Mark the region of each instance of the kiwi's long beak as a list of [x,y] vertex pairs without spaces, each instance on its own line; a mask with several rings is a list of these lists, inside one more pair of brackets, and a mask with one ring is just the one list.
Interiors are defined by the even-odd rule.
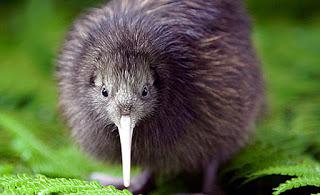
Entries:
[[120,119],[120,124],[118,128],[120,137],[121,149],[122,159],[123,179],[124,185],[125,187],[129,187],[130,183],[131,160],[131,146],[133,130],[134,125],[132,124],[132,120],[130,116],[126,115],[122,115]]

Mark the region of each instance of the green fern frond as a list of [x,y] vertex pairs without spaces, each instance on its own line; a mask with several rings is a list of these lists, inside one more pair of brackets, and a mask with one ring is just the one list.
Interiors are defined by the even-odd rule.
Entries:
[[6,194],[67,194],[103,194],[126,195],[132,194],[126,190],[121,191],[112,186],[105,187],[96,182],[90,182],[76,179],[58,178],[49,178],[42,175],[30,176],[32,175],[11,175],[5,176],[0,177],[0,192]]
[[294,178],[285,182],[285,183],[280,184],[278,187],[274,188],[275,191],[273,193],[274,195],[278,195],[286,191],[293,189],[307,186],[311,186],[320,187],[320,177],[312,177],[308,176],[310,177],[302,177]]
[[271,167],[295,165],[300,164],[306,160],[306,155],[296,155],[284,152],[284,151],[271,145],[264,144],[260,142],[255,142],[257,143],[251,145],[241,152],[241,154],[234,158],[227,168],[224,169],[221,174],[224,175],[229,172],[234,172],[234,179],[245,178],[250,180],[254,179],[255,174],[259,175],[258,172],[262,171]]
[[291,164],[276,166],[272,166],[255,172],[248,176],[248,180],[246,181],[250,181],[267,175],[282,175],[298,177],[310,177],[319,176],[320,174],[320,164],[306,157],[306,161],[305,159],[302,163],[296,164]]

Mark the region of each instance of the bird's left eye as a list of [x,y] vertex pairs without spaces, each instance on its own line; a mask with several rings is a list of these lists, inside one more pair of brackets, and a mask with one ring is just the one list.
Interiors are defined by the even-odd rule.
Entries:
[[149,91],[147,87],[146,86],[143,88],[142,95],[144,97],[146,97],[149,93]]
[[108,92],[105,86],[104,85],[101,92],[104,97],[108,97]]

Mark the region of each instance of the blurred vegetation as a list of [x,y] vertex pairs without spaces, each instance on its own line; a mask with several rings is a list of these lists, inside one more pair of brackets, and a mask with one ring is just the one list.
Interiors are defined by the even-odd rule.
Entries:
[[[258,125],[256,135],[252,144],[246,148],[221,171],[221,178],[229,192],[239,194],[252,191],[262,194],[268,194],[275,188],[275,194],[295,188],[300,188],[289,192],[319,193],[320,179],[320,132],[320,59],[319,55],[320,47],[320,0],[248,0],[248,8],[255,24],[253,38],[262,62],[266,80],[269,109],[266,118]],[[57,106],[57,92],[54,77],[54,61],[65,34],[71,22],[79,13],[87,8],[105,2],[100,0],[89,0],[85,1],[73,0],[0,0],[0,175],[22,173],[35,174],[39,173],[51,177],[62,177],[84,179],[88,177],[89,173],[98,171],[120,176],[121,171],[118,166],[106,165],[91,159],[75,148],[69,138],[68,130],[59,116]],[[177,190],[177,185],[186,190],[187,187],[177,181],[158,181],[160,188],[155,193],[164,194]]]
[[313,18],[319,15],[320,9],[320,1],[314,0],[247,0],[248,7],[249,11],[253,14],[255,18],[264,19],[273,19],[276,17],[290,18],[292,20],[305,21]]

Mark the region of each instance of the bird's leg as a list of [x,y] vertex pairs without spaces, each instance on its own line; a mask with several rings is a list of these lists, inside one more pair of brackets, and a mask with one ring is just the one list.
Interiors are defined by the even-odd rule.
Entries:
[[217,178],[218,168],[219,163],[215,160],[213,160],[204,168],[202,192],[205,194],[208,194],[221,195],[225,194],[218,184]]
[[154,186],[155,182],[154,174],[149,170],[148,170],[143,171],[143,172],[136,176],[132,179],[132,183],[130,187],[129,186],[129,191],[133,192],[135,194],[145,194],[151,191]]
[[[154,177],[151,171],[147,170],[146,170],[131,179],[131,184],[128,188],[128,190],[134,194],[145,194],[149,192],[153,187],[154,183]],[[95,180],[99,182],[100,184],[105,186],[110,185],[114,186],[119,189],[125,189],[124,185],[123,184],[123,179],[121,178],[114,177],[100,173],[93,173],[90,178],[91,180]]]

